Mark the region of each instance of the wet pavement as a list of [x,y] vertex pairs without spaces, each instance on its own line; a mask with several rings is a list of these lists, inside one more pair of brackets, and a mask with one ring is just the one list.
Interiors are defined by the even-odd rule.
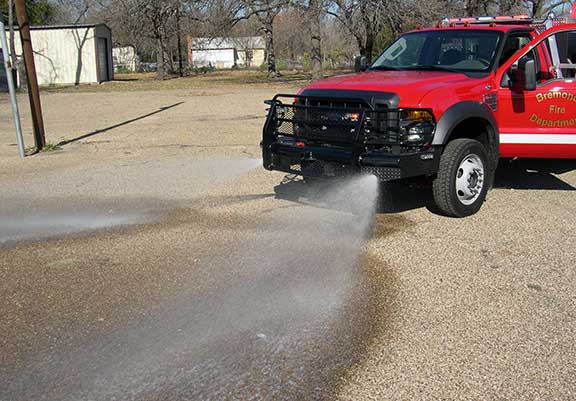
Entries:
[[137,213],[118,215],[112,211],[107,213],[81,212],[70,212],[56,211],[52,212],[46,211],[40,214],[25,214],[20,216],[12,214],[0,218],[0,225],[2,228],[0,235],[0,245],[16,244],[24,240],[36,240],[73,233],[90,231],[94,230],[111,228],[115,226],[124,226],[146,222],[145,216]]
[[[201,191],[190,195],[185,208],[176,194],[163,197],[155,190],[146,197],[156,196],[156,202],[135,200],[131,209],[121,202],[85,197],[94,190],[85,186],[83,200],[54,202],[43,213],[18,216],[5,211],[22,208],[23,202],[3,202],[2,232],[4,288],[8,305],[2,318],[5,333],[24,336],[19,342],[5,337],[0,384],[0,400],[176,399],[328,399],[336,388],[337,377],[356,359],[373,318],[368,280],[361,267],[362,249],[367,240],[375,212],[377,191],[374,177],[364,177],[323,189],[323,195],[314,199],[315,205],[292,203],[268,197],[241,220],[230,216],[246,208],[241,202],[219,211],[227,202],[202,197]],[[117,280],[131,280],[137,291],[148,292],[140,274],[129,275],[143,263],[150,264],[160,288],[140,304],[129,298],[126,305],[116,305],[118,294],[109,296],[110,289],[129,292],[130,285]],[[127,247],[138,247],[146,239],[146,246],[135,259],[119,255],[99,258],[98,249],[120,239]],[[67,293],[95,284],[101,289],[69,297]],[[27,300],[22,298],[24,287],[37,288]],[[199,210],[216,215],[202,224]],[[231,175],[214,178],[213,183],[237,176],[238,168]],[[150,259],[152,252],[165,265],[155,265]],[[75,256],[51,258],[63,250]],[[94,279],[94,270],[108,270]],[[350,198],[349,193],[361,194],[360,199]],[[107,183],[113,187],[124,188],[120,183]],[[102,197],[102,185],[94,184]],[[31,257],[28,250],[42,251]],[[78,276],[87,274],[93,276],[86,280]],[[113,276],[119,268],[123,277]],[[38,322],[33,316],[44,315]],[[11,270],[17,264],[22,270]],[[234,230],[234,235],[221,234]]]

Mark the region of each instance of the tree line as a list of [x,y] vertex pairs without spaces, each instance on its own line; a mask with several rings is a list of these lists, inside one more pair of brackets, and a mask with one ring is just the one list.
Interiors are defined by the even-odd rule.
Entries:
[[[369,62],[388,43],[403,31],[436,23],[446,17],[524,14],[541,18],[552,11],[561,11],[571,0],[429,0],[425,2],[417,0],[34,0],[27,2],[33,23],[58,23],[103,22],[112,27],[115,44],[121,46],[134,46],[144,57],[154,57],[157,65],[157,78],[162,80],[167,72],[182,71],[187,37],[263,36],[265,44],[265,68],[272,77],[278,75],[280,67],[289,68],[286,61],[298,59],[305,61],[315,79],[321,78],[323,69],[328,60],[336,67],[338,60],[350,60],[355,53],[365,56]],[[11,0],[0,0],[0,10],[8,16]]]

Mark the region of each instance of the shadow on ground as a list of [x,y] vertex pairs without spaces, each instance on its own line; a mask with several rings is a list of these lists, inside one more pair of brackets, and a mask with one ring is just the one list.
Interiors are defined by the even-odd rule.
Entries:
[[142,115],[120,123],[101,129],[82,135],[72,139],[62,141],[56,145],[58,146],[63,146],[97,135],[102,134],[115,129],[135,122],[152,116],[163,112],[178,106],[185,102],[179,102],[174,104],[167,106],[162,107],[155,111]]
[[525,159],[509,160],[505,159],[500,162],[496,175],[495,188],[501,188],[525,190],[553,190],[574,191],[576,188],[556,176],[576,170],[576,160],[568,159]]
[[[496,173],[494,188],[529,190],[551,190],[574,191],[576,188],[556,176],[576,170],[576,160],[550,159],[520,159],[518,160],[501,160]],[[440,214],[434,203],[431,184],[424,180],[396,181],[381,183],[377,214],[391,214],[424,208],[435,214]],[[331,205],[319,202],[328,187],[334,185],[330,180],[324,180],[306,181],[298,177],[290,175],[274,188],[276,197],[298,203],[331,208]],[[351,198],[356,194],[350,194]]]
[[[407,182],[389,182],[380,184],[380,189],[378,205],[376,210],[378,214],[399,213],[425,207],[432,211],[435,211],[432,193],[431,186],[424,181],[419,181],[415,180]],[[325,198],[321,196],[326,192],[327,188],[335,184],[330,180],[321,180],[309,182],[293,176],[286,176],[284,180],[278,185],[274,189],[277,198],[314,206],[331,208],[333,206],[325,203]],[[350,194],[351,199],[356,194]],[[353,207],[354,203],[349,203]]]

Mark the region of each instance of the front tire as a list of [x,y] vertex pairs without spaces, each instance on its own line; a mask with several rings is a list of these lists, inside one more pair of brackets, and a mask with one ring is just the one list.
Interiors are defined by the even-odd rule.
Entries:
[[433,192],[434,200],[439,210],[444,214],[451,217],[464,217],[472,215],[479,211],[486,197],[490,182],[492,182],[491,171],[484,146],[478,141],[465,138],[459,138],[448,143],[441,157],[437,176],[433,183]]

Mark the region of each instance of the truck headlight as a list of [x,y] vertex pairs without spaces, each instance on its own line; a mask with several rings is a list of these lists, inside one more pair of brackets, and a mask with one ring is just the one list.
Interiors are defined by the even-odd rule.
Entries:
[[401,121],[434,121],[434,117],[429,111],[425,110],[401,110],[400,117]]
[[424,145],[429,144],[432,140],[435,128],[434,116],[429,111],[423,110],[402,110],[400,114],[400,139],[402,143],[413,145]]

